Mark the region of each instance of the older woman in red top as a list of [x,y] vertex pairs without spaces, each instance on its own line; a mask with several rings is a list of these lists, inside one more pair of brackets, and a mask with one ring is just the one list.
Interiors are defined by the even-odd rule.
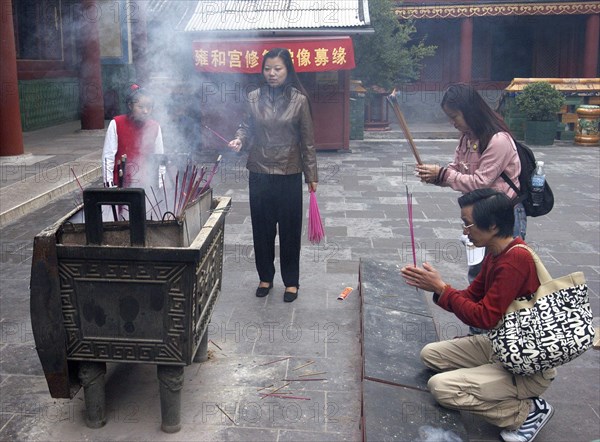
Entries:
[[103,149],[103,177],[105,186],[110,187],[117,185],[121,187],[160,187],[162,183],[160,182],[158,160],[154,154],[163,154],[164,150],[160,125],[150,117],[153,109],[154,102],[152,98],[143,88],[135,84],[130,87],[126,100],[128,110],[127,114],[117,116],[109,123]]

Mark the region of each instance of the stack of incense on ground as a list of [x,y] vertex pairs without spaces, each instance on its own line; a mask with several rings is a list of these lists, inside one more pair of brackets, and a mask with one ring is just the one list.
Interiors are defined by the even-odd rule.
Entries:
[[[308,400],[312,399],[308,397],[298,396],[291,396],[293,392],[285,390],[280,391],[287,387],[293,382],[314,381],[326,381],[326,378],[315,378],[311,376],[316,376],[325,374],[328,372],[307,372],[298,375],[296,379],[282,379],[281,382],[286,382],[286,383],[266,393],[259,393],[262,400],[266,397],[275,397],[285,399]],[[311,360],[290,370],[292,372],[308,366],[314,364],[315,361]],[[259,365],[262,366],[269,365],[274,363],[286,361],[290,359],[290,357],[282,358]],[[275,383],[265,387],[259,388],[258,392],[270,388],[275,387]]]

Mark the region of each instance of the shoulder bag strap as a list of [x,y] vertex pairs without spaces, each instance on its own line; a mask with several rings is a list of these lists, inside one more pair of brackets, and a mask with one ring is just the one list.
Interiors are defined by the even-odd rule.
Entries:
[[537,273],[540,284],[545,284],[553,279],[543,264],[539,257],[531,248],[526,245],[522,244],[517,244],[509,249],[509,251],[517,247],[525,249],[529,251],[533,258]]
[[565,276],[553,280],[537,255],[532,249],[525,245],[518,244],[510,248],[518,247],[525,248],[532,254],[536,267],[537,274],[540,281],[540,286],[536,291],[531,299],[527,300],[513,300],[506,310],[505,314],[517,311],[526,308],[531,308],[539,299],[563,289],[586,284],[585,275],[581,272],[575,272]]
[[[507,252],[517,247],[526,249],[531,254],[535,264],[538,277],[541,287],[547,282],[551,281],[552,279],[550,275],[535,252],[528,246],[521,244],[517,244],[510,248]],[[504,313],[504,315],[524,309],[533,307],[536,301],[543,295],[539,292],[539,287],[530,299],[526,299],[518,298],[513,300],[509,305],[507,309]]]

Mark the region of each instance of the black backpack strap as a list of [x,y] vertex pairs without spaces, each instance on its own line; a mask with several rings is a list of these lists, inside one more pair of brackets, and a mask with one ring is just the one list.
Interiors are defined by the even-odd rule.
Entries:
[[516,187],[513,181],[507,176],[505,172],[502,172],[500,176],[501,176],[506,183],[514,190],[517,196],[512,200],[514,205],[515,205],[522,202],[527,198],[527,194],[525,193],[521,193]]
[[500,176],[512,189],[517,195],[521,195],[521,193],[512,180],[507,176],[506,172],[503,171],[500,175]]
[[[514,183],[508,176],[504,170],[500,175],[500,176],[512,189],[517,195],[516,199],[518,203],[525,199],[525,197],[522,192],[518,189]],[[518,148],[517,141],[513,138],[515,137],[511,137],[512,140],[518,153]],[[519,159],[520,161],[520,155],[518,155]],[[522,168],[522,163],[521,166]]]

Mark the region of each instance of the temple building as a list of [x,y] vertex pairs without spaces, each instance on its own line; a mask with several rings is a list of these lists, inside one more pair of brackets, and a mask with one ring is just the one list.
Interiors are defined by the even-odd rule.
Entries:
[[436,55],[427,59],[419,81],[406,85],[402,88],[403,100],[412,119],[424,118],[439,113],[439,102],[444,89],[449,83],[458,82],[472,83],[493,103],[498,103],[503,91],[514,78],[593,78],[599,76],[598,71],[600,31],[600,1],[512,1],[404,0],[393,3],[394,12],[400,20],[414,20],[417,39],[425,37],[428,44],[437,46]]
[[[241,39],[254,45],[249,51],[263,52],[268,46],[285,45],[302,54],[322,48],[327,49],[327,62],[322,53],[299,71],[315,98],[315,117],[338,115],[331,124],[317,127],[319,148],[343,149],[348,147],[349,93],[350,74],[354,63],[351,36],[372,31],[367,0],[272,1],[268,0],[241,1],[95,0],[70,1],[62,0],[14,0],[3,2],[1,34],[3,43],[0,54],[2,91],[0,102],[0,157],[23,154],[22,132],[79,120],[83,129],[102,129],[107,119],[124,110],[124,92],[130,83],[170,82],[175,86],[180,80],[162,73],[179,66],[184,77],[209,84],[215,78],[240,78],[240,86],[256,78],[257,72],[237,72],[231,57],[213,73],[202,63],[204,47],[209,44],[220,46],[216,50],[238,51],[236,44]],[[437,46],[436,55],[427,59],[419,81],[400,86],[401,102],[410,120],[438,118],[441,95],[448,83],[461,81],[473,83],[492,102],[498,102],[503,90],[516,78],[598,78],[600,27],[600,1],[486,1],[468,2],[441,0],[433,1],[403,0],[389,3],[399,20],[414,20],[417,29],[416,40],[426,36],[426,44]],[[182,47],[182,56],[167,60],[157,48]],[[232,107],[222,131],[230,132],[237,111]],[[207,123],[212,118],[223,120],[223,114],[206,114]],[[169,32],[159,33],[165,22],[169,23]],[[292,46],[303,40],[314,46]]]

